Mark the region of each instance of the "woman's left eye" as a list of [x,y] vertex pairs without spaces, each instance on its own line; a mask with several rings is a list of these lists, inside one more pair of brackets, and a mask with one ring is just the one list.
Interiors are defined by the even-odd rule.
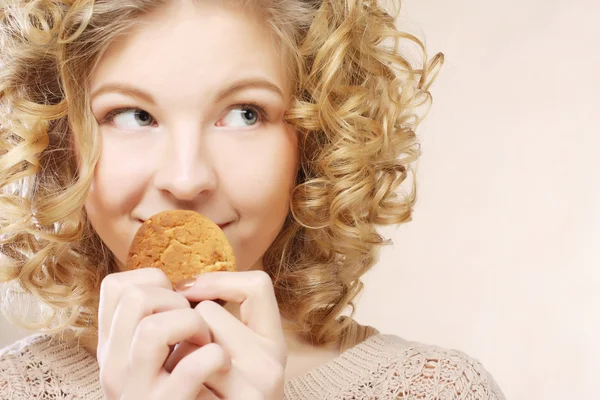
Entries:
[[266,112],[260,107],[252,105],[242,105],[240,106],[236,106],[229,111],[226,116],[219,121],[218,126],[241,127],[253,126],[266,119]]

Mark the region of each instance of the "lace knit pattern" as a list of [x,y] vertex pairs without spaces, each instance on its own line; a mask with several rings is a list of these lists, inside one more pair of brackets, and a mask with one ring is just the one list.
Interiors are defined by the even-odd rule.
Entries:
[[369,399],[398,400],[505,400],[503,394],[491,376],[479,362],[458,351],[408,342],[392,335],[377,335],[354,347],[332,362],[307,374],[303,379],[289,382],[286,387],[286,398],[306,400],[310,399],[363,400]]
[[[490,375],[480,363],[457,351],[408,342],[392,335],[375,335],[346,351],[334,360],[286,383],[284,400],[333,399],[347,400],[505,400],[504,396]],[[103,400],[98,378],[98,366],[95,359],[74,343],[64,342],[56,336],[36,335],[25,339],[5,349],[0,351],[0,399],[15,400],[35,399],[52,400],[58,399],[71,400]]]
[[85,351],[77,347],[75,342],[70,345],[61,341],[57,336],[43,335],[36,335],[25,339],[11,346],[0,351],[0,400],[30,400],[34,399],[47,400],[104,400],[98,380],[99,371],[96,361]]

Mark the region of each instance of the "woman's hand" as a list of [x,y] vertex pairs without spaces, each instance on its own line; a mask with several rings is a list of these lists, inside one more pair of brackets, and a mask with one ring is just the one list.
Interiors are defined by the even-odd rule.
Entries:
[[[97,353],[100,369],[100,383],[105,396],[109,400],[147,399],[174,400],[217,399],[214,391],[221,393],[235,393],[231,398],[259,398],[242,396],[240,390],[250,385],[237,382],[242,380],[231,366],[231,358],[221,345],[212,343],[209,329],[200,312],[193,310],[185,297],[173,290],[170,282],[161,270],[149,268],[108,275],[102,283],[99,312],[99,339]],[[164,365],[174,345],[182,342],[193,344],[195,348],[168,371]]]
[[[280,315],[271,279],[267,274],[261,271],[248,272],[215,272],[204,274],[192,282],[188,282],[188,287],[180,288],[182,294],[190,301],[200,302],[195,309],[207,325],[214,343],[224,349],[231,358],[231,368],[218,372],[208,386],[222,398],[229,399],[255,399],[282,400],[284,390],[284,372],[287,359],[287,348],[283,332]],[[169,368],[174,366],[174,371],[194,352],[202,349],[202,344],[187,342],[175,351],[167,363]],[[240,316],[239,320],[222,307],[214,302],[217,299],[240,304]]]

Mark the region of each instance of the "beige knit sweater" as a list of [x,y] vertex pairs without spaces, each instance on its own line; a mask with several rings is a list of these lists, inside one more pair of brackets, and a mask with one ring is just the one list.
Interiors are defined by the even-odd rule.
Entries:
[[[286,383],[285,400],[323,399],[387,400],[505,400],[504,396],[490,375],[481,364],[460,352],[406,341],[391,335],[363,331],[353,335],[355,343],[342,340],[342,353],[338,358]],[[71,400],[90,399],[104,399],[98,380],[99,370],[96,360],[75,343],[50,335],[35,335],[0,351],[0,400],[58,399]]]

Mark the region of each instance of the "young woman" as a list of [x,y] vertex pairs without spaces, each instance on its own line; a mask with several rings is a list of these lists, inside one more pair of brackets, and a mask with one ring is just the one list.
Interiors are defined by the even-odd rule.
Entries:
[[[344,314],[361,288],[360,278],[374,263],[376,252],[384,242],[375,226],[409,221],[414,199],[410,167],[419,155],[415,130],[430,99],[428,88],[443,58],[411,60],[393,43],[404,40],[423,50],[420,41],[396,28],[393,17],[375,2],[359,0],[170,0],[14,0],[3,3],[0,13],[0,144],[1,281],[5,282],[5,310],[14,314],[19,297],[31,296],[44,307],[43,333],[26,339],[0,352],[0,397],[14,399],[454,399],[503,399],[500,390],[480,364],[460,352],[414,343],[361,326]],[[156,269],[124,270],[128,248],[138,227],[153,214],[170,209],[190,209],[201,213],[219,225],[234,248],[239,272],[210,273],[172,287],[164,273]]]

